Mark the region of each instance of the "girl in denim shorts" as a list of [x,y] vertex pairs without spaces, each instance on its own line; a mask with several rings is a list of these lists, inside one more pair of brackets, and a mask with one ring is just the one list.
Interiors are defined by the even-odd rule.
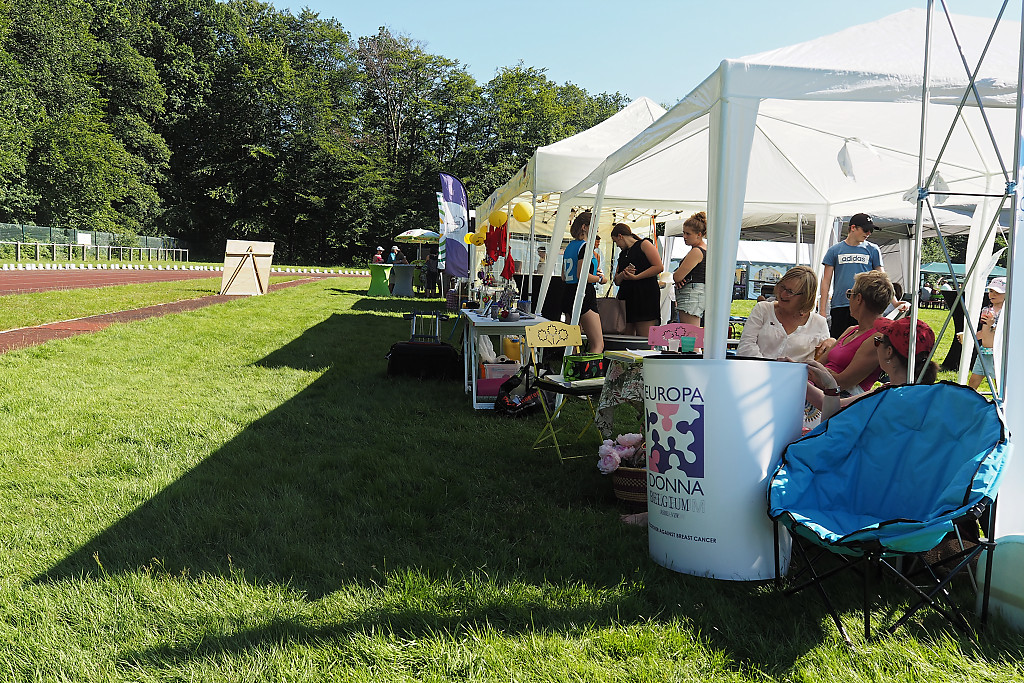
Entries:
[[691,248],[673,274],[673,279],[675,287],[676,305],[679,321],[699,326],[705,310],[706,254],[707,245],[705,241],[707,231],[705,211],[694,214],[684,222],[683,231],[684,242]]

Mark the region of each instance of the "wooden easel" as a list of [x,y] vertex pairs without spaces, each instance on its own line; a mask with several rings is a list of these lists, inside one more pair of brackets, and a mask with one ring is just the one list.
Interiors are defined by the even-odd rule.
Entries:
[[228,240],[226,245],[224,270],[220,295],[261,295],[266,293],[268,285],[274,247],[274,242],[253,242],[238,240]]

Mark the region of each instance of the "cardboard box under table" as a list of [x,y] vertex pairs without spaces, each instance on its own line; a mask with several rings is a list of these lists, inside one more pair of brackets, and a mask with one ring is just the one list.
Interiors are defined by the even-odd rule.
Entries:
[[481,366],[480,378],[476,382],[478,396],[483,397],[496,396],[501,385],[521,367],[519,363],[483,363]]

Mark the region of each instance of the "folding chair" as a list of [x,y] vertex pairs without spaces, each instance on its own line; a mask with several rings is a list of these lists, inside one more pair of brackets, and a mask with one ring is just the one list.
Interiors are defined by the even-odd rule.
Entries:
[[698,348],[703,348],[704,328],[686,323],[670,323],[665,325],[653,326],[649,329],[648,344],[652,347],[667,347],[669,340],[682,340],[688,338],[692,338],[694,342],[692,347],[685,349],[680,344],[680,350],[693,351]]
[[[970,632],[970,627],[953,600],[949,585],[983,550],[996,544],[982,537],[977,544],[942,559],[930,559],[924,554],[937,548],[950,533],[959,537],[958,525],[978,525],[978,519],[992,503],[1011,450],[998,407],[965,386],[944,382],[933,385],[909,385],[883,389],[852,403],[786,449],[768,485],[769,516],[792,531],[795,548],[811,578],[786,592],[790,594],[814,586],[844,638],[851,642],[823,585],[825,579],[856,567],[864,580],[864,637],[871,638],[870,578],[881,571],[912,591],[917,600],[887,630],[892,633],[925,606],[931,607],[956,627]],[[820,572],[822,556],[838,558],[837,566]],[[989,581],[984,582],[982,621],[987,617]],[[828,551],[814,556],[805,545]]]
[[[592,397],[600,396],[605,378],[566,381],[562,375],[549,375],[541,376],[538,369],[536,387],[543,392],[550,392],[562,397],[576,397],[584,399],[589,409],[588,422],[576,437],[576,442],[580,441],[589,429],[593,429],[601,440],[601,435],[594,421],[596,417]],[[525,327],[526,344],[530,349],[532,367],[539,369],[538,349],[548,348],[571,347],[578,349],[582,344],[581,327],[557,322],[547,322]],[[554,424],[567,402],[559,399],[555,408],[551,409],[542,397],[541,404],[545,418],[545,424],[533,445],[534,449],[554,448],[560,460],[564,461]]]

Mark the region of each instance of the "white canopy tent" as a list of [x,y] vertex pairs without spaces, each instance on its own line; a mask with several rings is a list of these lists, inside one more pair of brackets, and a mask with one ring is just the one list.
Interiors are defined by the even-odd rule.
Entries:
[[[551,238],[561,192],[579,182],[610,154],[645,129],[665,113],[665,109],[647,97],[639,97],[619,112],[589,129],[537,149],[527,163],[507,182],[492,193],[475,211],[480,221],[487,221],[493,210],[504,209],[507,215],[509,235],[528,235],[528,243],[522,251],[523,273],[535,273],[535,240],[541,235],[548,250],[548,257],[545,262],[541,299],[546,291],[552,272],[562,264],[558,257],[562,234],[556,239]],[[644,235],[654,231],[651,217],[644,210],[629,208],[609,208],[599,217],[598,226],[607,238],[613,223],[624,222],[634,226],[644,226],[637,231]],[[516,200],[530,203],[533,209],[532,216],[528,224],[515,220],[511,207]],[[571,207],[566,207],[565,214],[571,213]]]
[[[796,263],[796,250],[794,242],[801,242],[801,263],[811,265],[821,272],[820,248],[817,262],[804,249],[813,244],[816,236],[824,241],[823,249],[839,240],[841,229],[837,221],[820,232],[816,230],[813,216],[794,214],[758,214],[744,214],[737,262],[743,262],[744,243],[753,241],[777,244],[788,257],[779,262]],[[870,211],[875,228],[870,240],[882,251],[885,270],[894,283],[900,283],[908,293],[915,291],[919,283],[912,283],[912,257],[916,210],[913,206],[908,208],[883,211]],[[922,237],[935,237],[938,233],[937,226],[945,236],[965,234],[970,230],[975,206],[946,205],[924,215],[922,225]],[[667,239],[682,234],[682,218],[665,221],[664,233]],[[1001,231],[1012,222],[1007,209],[1000,217],[999,222]],[[677,239],[672,258],[683,248]],[[964,363],[964,374],[969,371]],[[960,380],[966,381],[966,373]]]
[[[954,15],[953,21],[967,68],[944,16],[935,16],[930,48],[926,51],[929,11],[907,10],[880,20],[786,48],[721,63],[718,69],[665,115],[609,157],[586,178],[561,196],[566,205],[591,197],[596,206],[624,201],[669,209],[707,209],[709,221],[708,286],[705,352],[709,358],[724,358],[734,263],[743,215],[752,212],[814,214],[818,237],[832,229],[834,216],[911,207],[918,198],[919,158],[924,157],[926,173],[942,154],[931,190],[1003,196],[1016,173],[1012,170],[1018,138],[1018,68],[1021,56],[1020,23],[1003,21],[988,44],[993,20]],[[1024,399],[1013,392],[1024,392],[1024,364],[1008,354],[1004,398],[1010,431],[1024,430]],[[998,200],[980,201],[973,218],[969,251],[991,253],[991,234],[982,239]],[[973,70],[984,51],[986,55],[957,127],[952,126],[971,79],[966,70]],[[1007,314],[1008,335],[1024,338],[1024,316]],[[922,107],[926,53],[929,57],[928,107]],[[819,264],[826,239],[816,239],[813,263]],[[558,239],[565,224],[560,210],[554,233]],[[969,302],[981,298],[977,285],[968,289]],[[1016,288],[1011,265],[1009,301],[1014,301]],[[987,122],[977,106],[977,99],[984,103]]]
[[[493,210],[504,209],[508,215],[508,229],[511,234],[551,236],[560,193],[579,182],[611,153],[626,143],[664,114],[666,110],[647,97],[639,97],[619,112],[589,129],[537,149],[527,163],[508,181],[492,193],[475,211],[480,221],[487,221]],[[601,218],[604,225],[609,231],[613,222],[641,223],[650,227],[650,217],[642,210],[617,210],[609,208]],[[518,221],[512,216],[511,205],[517,200],[529,203],[534,207],[532,219],[527,223]]]
[[665,109],[646,97],[639,97],[619,112],[589,129],[537,149],[528,162],[507,182],[492,193],[477,209],[477,215],[484,219],[494,210],[505,206],[522,195],[529,193],[536,195],[561,192],[580,181],[612,152],[630,140],[665,113]]
[[[585,179],[561,195],[562,204],[580,203],[584,198],[603,204],[631,203],[667,209],[709,210],[709,307],[707,348],[712,357],[724,356],[730,278],[740,224],[745,213],[802,213],[814,216],[819,238],[832,229],[834,216],[912,207],[917,198],[926,11],[908,10],[874,22],[794,46],[735,60],[729,60],[665,115],[609,157]],[[977,107],[964,108],[961,124],[947,142],[945,136],[969,81],[949,29],[936,26],[931,66],[931,101],[925,157],[933,161],[945,144],[936,184],[955,192],[1001,192],[1005,185],[999,160]],[[977,88],[987,107],[988,122],[1004,142],[1012,142],[1015,129],[1019,23],[1003,23],[988,51]],[[982,52],[992,26],[991,20],[956,16],[957,32],[970,60]],[[816,239],[813,263],[819,264],[827,239]]]

